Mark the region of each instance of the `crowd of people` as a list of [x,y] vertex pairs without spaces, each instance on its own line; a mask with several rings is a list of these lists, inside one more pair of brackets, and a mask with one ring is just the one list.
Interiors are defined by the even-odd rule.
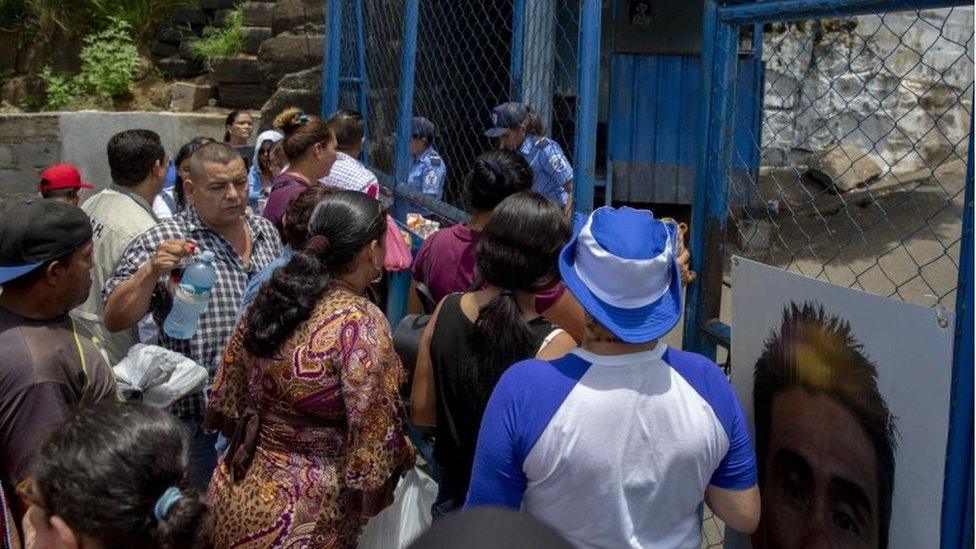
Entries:
[[[416,547],[452,547],[446,533],[478,543],[511,535],[539,547],[698,547],[701,537],[699,509],[704,500],[728,527],[750,534],[760,520],[756,462],[742,410],[720,368],[703,357],[668,347],[661,339],[679,323],[683,287],[692,281],[683,226],[645,210],[602,207],[588,216],[572,216],[572,167],[531,108],[517,102],[496,106],[485,134],[498,144],[468,166],[462,189],[470,221],[441,229],[426,239],[410,266],[416,294],[427,296],[429,317],[414,357],[398,352],[391,327],[375,297],[398,232],[390,230],[392,193],[359,159],[366,144],[363,117],[345,109],[323,118],[288,107],[250,144],[254,121],[246,111],[229,114],[223,141],[198,136],[181,147],[171,162],[156,132],[138,128],[113,135],[106,148],[112,181],[78,206],[80,189],[92,188],[71,165],[52,166],[41,175],[40,197],[6,202],[0,215],[0,471],[4,520],[0,522],[0,547],[355,547],[367,521],[392,503],[399,479],[419,462],[407,425],[430,428],[439,480],[432,531],[417,540]],[[210,382],[163,409],[121,398],[112,369],[141,342],[179,353],[207,370]],[[163,328],[182,274],[203,251],[213,255],[214,283],[194,334],[178,338]],[[409,189],[440,199],[448,167],[435,148],[435,123],[418,116],[412,125]],[[488,506],[521,510],[522,518],[476,509]]]

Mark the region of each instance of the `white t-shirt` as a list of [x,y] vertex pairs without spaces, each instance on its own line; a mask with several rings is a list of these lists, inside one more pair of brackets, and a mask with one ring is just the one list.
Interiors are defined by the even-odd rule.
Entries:
[[698,548],[702,540],[698,509],[708,485],[735,490],[751,488],[757,481],[756,464],[748,429],[735,394],[720,368],[703,356],[671,349],[662,343],[652,351],[605,357],[579,349],[556,361],[528,360],[510,367],[498,382],[483,417],[466,506],[499,505],[520,509],[553,527],[576,547],[643,547]]

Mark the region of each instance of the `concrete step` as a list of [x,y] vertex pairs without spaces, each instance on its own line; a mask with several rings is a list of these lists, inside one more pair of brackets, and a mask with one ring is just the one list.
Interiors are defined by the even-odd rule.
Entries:
[[244,21],[244,26],[259,27],[266,27],[271,28],[273,25],[276,3],[274,2],[248,1],[243,3]]
[[258,52],[262,43],[266,40],[273,38],[273,33],[270,27],[243,27],[242,31],[244,46],[244,53],[255,56]]
[[164,59],[161,59],[156,62],[156,67],[164,74],[173,78],[187,78],[201,74],[205,71],[200,63],[183,59],[176,56]]
[[172,13],[170,19],[173,23],[180,25],[190,25],[194,27],[201,27],[210,23],[210,16],[202,10],[189,8],[177,8]]
[[229,10],[234,8],[239,2],[239,0],[200,0],[200,5],[201,9],[210,10],[222,10],[226,9]]
[[261,43],[257,57],[259,61],[266,85],[272,90],[277,86],[278,82],[284,75],[320,65],[323,60],[324,34],[312,34],[316,29],[309,29],[309,35],[302,31],[296,31],[283,33]]
[[268,89],[261,83],[230,83],[226,84],[220,84],[218,88],[218,104],[223,107],[241,109],[241,108],[256,109],[260,109],[271,95]]
[[213,62],[213,71],[215,80],[222,85],[225,83],[250,83],[263,84],[264,78],[258,60],[256,56],[238,56],[232,57],[221,58]]

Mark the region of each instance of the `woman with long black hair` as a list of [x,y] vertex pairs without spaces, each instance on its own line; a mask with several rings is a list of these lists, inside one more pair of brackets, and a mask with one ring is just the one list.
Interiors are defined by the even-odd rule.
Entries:
[[212,479],[208,497],[216,517],[214,546],[297,547],[355,547],[365,521],[390,504],[400,472],[413,465],[413,451],[403,432],[399,388],[405,374],[393,347],[389,324],[382,311],[362,296],[369,284],[383,273],[387,213],[377,200],[357,191],[342,191],[324,198],[316,207],[308,224],[309,240],[263,287],[231,338],[214,382],[205,425],[233,438]]
[[435,458],[444,471],[434,513],[443,514],[463,505],[468,486],[481,417],[493,388],[504,371],[514,363],[532,357],[557,358],[575,346],[575,340],[540,315],[536,308],[536,293],[558,283],[557,256],[571,234],[561,210],[551,201],[536,193],[518,193],[505,199],[493,211],[477,246],[477,270],[486,285],[478,291],[450,294],[439,304],[421,340],[411,397],[411,414],[416,425],[436,426]]

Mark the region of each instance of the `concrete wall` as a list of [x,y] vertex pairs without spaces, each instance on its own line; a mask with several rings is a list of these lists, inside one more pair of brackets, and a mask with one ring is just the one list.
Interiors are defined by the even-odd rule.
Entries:
[[59,116],[55,114],[45,114],[17,115],[0,115],[0,197],[12,197],[36,192],[38,181],[37,175],[43,168],[60,160],[61,156],[61,148],[59,138]]
[[837,21],[825,21],[820,29],[810,22],[795,26],[776,25],[764,34],[763,53],[765,68],[763,143],[767,164],[776,165],[786,157],[782,153],[798,149],[820,153],[841,145],[853,159],[866,152],[885,172],[903,173],[937,166],[949,157],[966,158],[973,87],[973,7],[921,11],[855,17],[842,25]]
[[78,166],[83,178],[93,183],[97,190],[111,182],[106,156],[106,144],[113,134],[129,129],[142,128],[153,130],[159,134],[167,154],[174,157],[180,146],[195,136],[207,136],[220,139],[224,132],[224,114],[152,112],[115,112],[81,111],[79,112],[35,114],[0,114],[0,198],[32,193],[36,191],[39,173],[44,167],[57,162],[69,162]]

